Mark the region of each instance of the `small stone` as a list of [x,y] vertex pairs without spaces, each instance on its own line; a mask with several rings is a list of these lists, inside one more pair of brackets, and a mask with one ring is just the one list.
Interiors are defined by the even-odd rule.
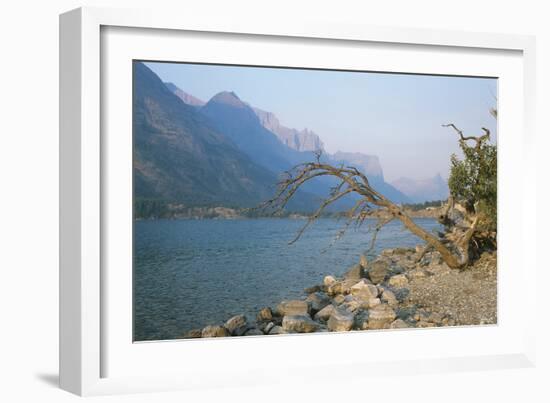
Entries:
[[346,311],[342,309],[335,309],[331,315],[327,323],[329,331],[334,331],[338,332],[345,331],[349,331],[352,327],[354,323],[354,314],[350,312]]
[[328,305],[314,315],[314,319],[316,320],[327,321],[333,312],[334,312],[335,308],[333,305]]
[[368,267],[368,261],[366,256],[362,254],[360,256],[360,262],[359,264],[366,270]]
[[381,252],[381,255],[388,256],[390,256],[394,254],[394,249],[390,248],[386,249]]
[[221,326],[214,326],[210,325],[203,328],[201,333],[201,337],[205,338],[208,337],[223,337],[230,336],[229,332],[225,327]]
[[331,295],[346,294],[350,292],[351,287],[355,284],[357,280],[353,279],[345,279],[341,281],[338,281],[330,286],[328,287],[327,294]]
[[374,284],[378,284],[384,281],[386,277],[389,273],[389,264],[386,262],[381,260],[377,260],[372,262],[368,271],[368,276]]
[[270,330],[269,334],[271,335],[282,334],[286,334],[286,331],[280,326],[275,326]]
[[239,327],[235,329],[231,333],[232,336],[243,336],[248,330],[252,328],[252,327],[247,324],[244,325]]
[[330,304],[330,298],[325,294],[320,292],[316,292],[311,294],[307,297],[306,301],[309,302],[311,309],[313,312],[317,312],[321,310],[325,307]]
[[345,302],[345,296],[343,295],[337,295],[333,298],[333,302],[337,305],[339,305]]
[[354,318],[354,328],[358,330],[367,330],[368,328],[368,318],[369,316],[368,311],[364,310],[366,311],[361,311],[356,314]]
[[236,315],[227,320],[224,326],[230,333],[234,335],[237,329],[241,328],[246,326],[247,320],[245,316],[243,315]]
[[428,328],[435,327],[435,324],[433,323],[422,320],[416,323],[416,327],[423,328]]
[[398,275],[396,275],[391,277],[388,282],[388,283],[391,287],[398,288],[403,288],[407,286],[408,284],[408,280],[406,276],[402,274]]
[[244,336],[253,336],[264,335],[264,333],[260,330],[256,328],[254,328],[247,330],[244,334]]
[[373,308],[381,304],[381,302],[380,298],[372,298],[368,300],[368,308]]
[[307,301],[295,300],[289,300],[287,301],[283,301],[277,306],[276,310],[277,314],[281,316],[294,315],[309,315],[310,306]]
[[261,309],[257,316],[257,320],[258,322],[265,321],[269,321],[271,320],[273,316],[272,313],[271,308],[267,307]]
[[395,296],[400,303],[406,302],[406,301],[410,294],[410,290],[407,288],[402,288],[394,290],[393,291],[393,292]]
[[270,333],[270,332],[275,325],[273,322],[269,322],[269,324],[268,322],[263,330],[266,334]]
[[309,294],[321,291],[323,290],[323,287],[319,285],[315,285],[311,287],[309,287],[304,289],[304,292],[307,294]]
[[329,275],[325,277],[323,281],[323,284],[325,287],[329,287],[335,283],[336,283],[337,280],[332,276]]
[[282,326],[284,331],[294,333],[308,333],[315,332],[320,327],[318,323],[312,320],[309,316],[303,315],[288,315],[283,318]]
[[406,322],[401,319],[397,319],[391,323],[390,328],[393,329],[405,328],[409,328],[409,326]]
[[201,338],[202,336],[202,330],[200,329],[193,329],[185,333],[184,338]]
[[384,291],[381,296],[382,301],[387,303],[390,307],[395,308],[396,308],[399,303],[395,295],[392,291],[388,290],[384,290]]
[[389,305],[385,304],[380,304],[369,311],[368,329],[380,329],[389,328],[390,324],[395,320],[396,316],[394,311]]
[[396,311],[396,317],[405,321],[411,319],[413,319],[416,313],[416,309],[415,305],[410,307],[404,308],[398,308]]
[[372,284],[368,283],[366,280],[362,279],[350,288],[350,292],[354,297],[359,298],[366,300],[378,297],[378,291],[377,287]]
[[358,280],[366,276],[365,270],[361,264],[356,264],[351,268],[343,275],[344,279],[350,279],[358,281]]
[[341,308],[345,309],[345,310],[350,312],[354,312],[360,308],[361,308],[365,305],[363,303],[357,300],[353,299],[352,299],[349,301],[344,302],[341,306]]
[[399,275],[405,273],[405,269],[402,266],[396,265],[392,266],[391,265],[389,272],[389,276],[394,276]]

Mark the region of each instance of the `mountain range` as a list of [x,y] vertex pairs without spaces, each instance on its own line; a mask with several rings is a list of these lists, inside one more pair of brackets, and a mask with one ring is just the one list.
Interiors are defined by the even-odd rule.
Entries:
[[393,186],[408,196],[413,202],[418,203],[428,201],[443,200],[447,199],[449,195],[449,191],[447,183],[441,176],[440,174],[433,176],[435,177],[419,180],[403,177],[391,182]]
[[193,107],[187,104],[173,94],[151,70],[141,63],[134,63],[134,70],[133,128],[134,138],[134,190],[136,199],[162,200],[181,203],[192,206],[216,206],[221,204],[230,205],[251,206],[273,195],[273,184],[277,179],[275,174],[266,168],[257,164],[245,155],[225,136],[216,131],[204,116]]
[[254,107],[253,110],[260,121],[263,127],[275,134],[283,144],[292,149],[299,151],[324,151],[324,144],[316,133],[306,128],[301,130],[286,127],[281,124],[275,114]]
[[[225,91],[217,94],[206,102],[182,90],[172,83],[165,83],[143,63],[135,62],[134,67],[134,112],[133,117],[134,139],[134,191],[137,200],[159,200],[191,206],[251,207],[273,196],[280,174],[298,164],[313,160],[318,150],[323,151],[322,158],[329,163],[353,165],[365,173],[377,189],[395,202],[411,202],[410,198],[391,184],[385,182],[381,165],[376,156],[357,153],[338,152],[332,155],[325,152],[322,140],[313,131],[306,129],[301,130],[285,127],[273,113],[258,109],[241,100],[235,92]],[[297,211],[310,211],[316,207],[334,184],[334,180],[326,178],[313,181],[294,196],[287,209]],[[338,207],[349,206],[354,201],[353,197],[342,201]]]

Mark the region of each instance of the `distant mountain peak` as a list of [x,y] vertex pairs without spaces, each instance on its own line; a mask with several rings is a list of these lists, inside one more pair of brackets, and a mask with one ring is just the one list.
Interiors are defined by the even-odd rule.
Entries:
[[369,176],[380,177],[383,181],[383,172],[378,156],[374,155],[369,155],[358,152],[346,152],[338,151],[331,156],[336,160],[341,160],[355,166]]
[[205,102],[198,98],[188,93],[187,93],[171,82],[165,82],[164,85],[173,93],[185,103],[192,106],[199,106],[197,107],[204,106]]
[[297,151],[324,151],[324,145],[319,136],[311,130],[307,128],[300,131],[296,129],[287,127],[281,124],[278,118],[274,113],[262,110],[258,108],[253,108],[253,110],[263,127],[275,134],[281,143]]
[[248,105],[239,98],[235,92],[231,91],[222,91],[215,95],[210,99],[209,103],[214,103],[223,104],[235,107],[248,107]]

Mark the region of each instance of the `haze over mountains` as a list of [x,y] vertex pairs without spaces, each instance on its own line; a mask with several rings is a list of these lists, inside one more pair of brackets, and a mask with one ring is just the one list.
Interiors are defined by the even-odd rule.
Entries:
[[[297,164],[314,159],[316,150],[324,151],[323,141],[313,131],[306,129],[301,130],[285,127],[273,113],[257,109],[243,101],[234,92],[224,91],[205,102],[170,83],[163,83],[159,77],[144,64],[135,62],[134,68],[134,186],[136,199],[164,200],[189,206],[208,206],[251,207],[273,196],[279,175]],[[377,189],[395,202],[409,202],[413,199],[385,181],[381,164],[376,156],[357,153],[339,152],[333,155],[324,152],[321,158],[331,163],[353,165],[365,173]],[[298,211],[309,211],[316,207],[334,182],[325,178],[311,183],[296,196],[287,209]]]
[[409,178],[403,177],[391,182],[391,184],[409,197],[413,202],[418,203],[426,201],[441,200],[445,200],[449,195],[449,190],[446,182],[439,173],[433,177],[421,180],[417,180]]
[[306,128],[300,131],[296,129],[283,126],[279,121],[275,114],[254,107],[253,110],[259,119],[261,124],[268,130],[275,134],[283,144],[297,151],[324,151],[324,145],[319,136],[312,131]]

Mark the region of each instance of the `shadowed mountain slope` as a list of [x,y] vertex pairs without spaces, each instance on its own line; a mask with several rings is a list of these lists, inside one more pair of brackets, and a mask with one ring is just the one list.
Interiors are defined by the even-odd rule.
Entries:
[[[274,173],[254,162],[229,139],[215,130],[205,117],[173,94],[151,70],[142,63],[134,63],[134,107],[133,122],[134,144],[134,192],[136,199],[157,199],[181,203],[192,206],[252,206],[272,196],[277,178]],[[294,207],[299,208],[308,205],[298,198]]]

